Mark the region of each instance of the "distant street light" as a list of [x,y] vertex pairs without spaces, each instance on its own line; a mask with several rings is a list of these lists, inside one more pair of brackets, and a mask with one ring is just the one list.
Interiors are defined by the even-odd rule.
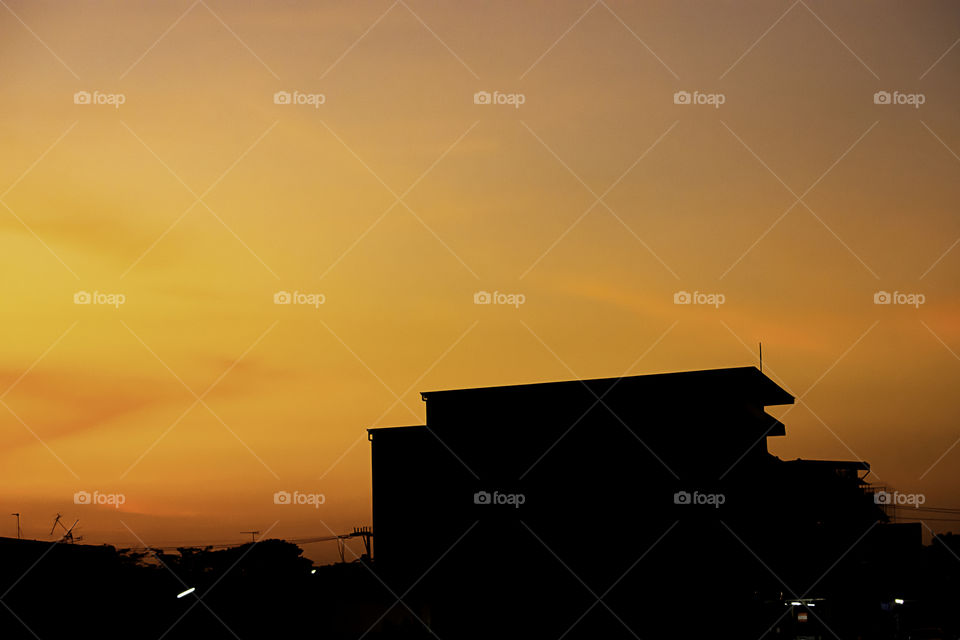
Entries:
[[180,593],[176,596],[179,599],[192,593],[197,589],[195,587],[191,587],[186,590]]

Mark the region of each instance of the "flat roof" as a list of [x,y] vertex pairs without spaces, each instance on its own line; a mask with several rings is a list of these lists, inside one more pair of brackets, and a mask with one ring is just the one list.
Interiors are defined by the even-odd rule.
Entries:
[[593,379],[556,381],[514,385],[442,390],[421,392],[421,396],[424,401],[432,399],[466,399],[471,395],[475,401],[503,394],[526,393],[553,393],[564,394],[585,387],[600,397],[614,388],[639,391],[660,391],[666,389],[691,397],[729,393],[737,397],[751,397],[764,406],[794,403],[794,397],[755,367],[743,367],[700,370]]
[[426,429],[426,425],[400,425],[396,426],[376,427],[371,427],[367,429],[368,433],[375,431],[380,432],[389,432],[394,431],[409,430]]

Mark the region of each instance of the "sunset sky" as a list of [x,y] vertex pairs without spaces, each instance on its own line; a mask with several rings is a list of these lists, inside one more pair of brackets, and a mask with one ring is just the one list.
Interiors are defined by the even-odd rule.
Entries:
[[[17,535],[13,512],[20,512],[25,536],[46,539],[58,511],[90,542],[129,545],[240,541],[248,529],[290,538],[328,535],[371,523],[368,427],[423,423],[422,390],[753,365],[762,339],[765,372],[801,400],[770,411],[786,424],[787,437],[770,439],[771,451],[783,458],[865,459],[873,465],[873,480],[903,492],[924,493],[927,506],[959,507],[960,255],[960,7],[950,2],[555,2],[283,2],[204,0],[1,0],[0,5],[0,319],[5,337],[0,355],[0,536]],[[273,504],[277,490],[325,495],[323,506]],[[122,506],[74,504],[78,490],[125,496]],[[722,304],[674,304],[677,293],[719,294]],[[523,304],[474,304],[481,291],[512,295]],[[307,546],[310,557],[332,560],[336,546]],[[301,294],[292,304],[274,304],[281,291]],[[874,304],[883,291],[901,294],[890,304]],[[935,532],[959,523],[928,522]]]

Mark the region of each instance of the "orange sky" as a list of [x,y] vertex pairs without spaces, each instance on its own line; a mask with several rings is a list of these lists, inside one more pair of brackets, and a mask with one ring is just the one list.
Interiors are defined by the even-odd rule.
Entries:
[[[762,338],[767,372],[804,401],[771,411],[787,424],[787,436],[770,442],[780,457],[865,458],[885,485],[926,495],[927,505],[960,507],[957,479],[960,359],[959,247],[960,145],[960,12],[953,3],[671,2],[286,3],[7,0],[0,9],[0,264],[0,320],[6,337],[0,359],[0,504],[21,514],[26,536],[45,538],[55,512],[80,521],[84,540],[124,545],[239,540],[251,528],[285,537],[315,536],[370,523],[368,426],[422,422],[421,390],[754,364]],[[272,503],[280,490],[325,494],[319,509]],[[121,508],[73,504],[77,490],[125,495]],[[524,295],[522,306],[473,304],[477,290]],[[723,294],[721,306],[673,304],[677,291]],[[873,304],[877,291],[924,295],[922,306]],[[323,305],[273,303],[277,291],[323,294]],[[79,291],[124,295],[123,305],[73,303]],[[277,91],[324,96],[323,104],[274,104]],[[522,104],[474,104],[480,91],[522,95]],[[677,91],[722,96],[723,105],[674,103]],[[924,104],[874,104],[881,91],[910,100]],[[81,90],[108,103],[75,104]],[[332,559],[336,548],[310,548],[315,558]],[[0,532],[15,534],[13,517]]]

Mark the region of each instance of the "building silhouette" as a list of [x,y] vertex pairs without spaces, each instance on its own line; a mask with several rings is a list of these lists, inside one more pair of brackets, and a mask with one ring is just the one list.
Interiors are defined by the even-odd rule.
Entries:
[[908,547],[921,545],[919,527],[891,525],[865,478],[871,467],[864,461],[782,460],[768,452],[768,438],[786,436],[785,426],[764,409],[795,402],[792,396],[753,366],[603,379],[425,392],[426,425],[370,429],[376,564],[380,573],[417,616],[442,636],[481,637],[505,628],[539,637],[594,637],[597,633],[634,638],[634,633],[746,631],[771,634],[788,633],[799,618],[845,623],[838,611],[856,611],[866,590],[883,588],[896,572],[886,562],[873,586],[863,584],[893,539]]

